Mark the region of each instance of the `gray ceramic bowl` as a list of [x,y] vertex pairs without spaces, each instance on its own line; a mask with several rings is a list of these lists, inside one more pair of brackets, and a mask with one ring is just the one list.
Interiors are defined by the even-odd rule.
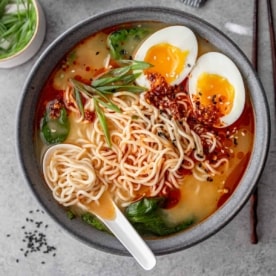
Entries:
[[146,241],[156,255],[166,254],[184,249],[194,245],[214,234],[229,222],[245,204],[254,189],[263,168],[267,154],[270,134],[268,108],[264,92],[259,80],[246,57],[227,37],[218,30],[207,23],[195,17],[180,11],[155,7],[134,7],[105,13],[88,19],[75,26],[63,34],[47,48],[43,55],[39,58],[32,70],[25,84],[22,98],[19,109],[18,118],[17,146],[20,163],[26,180],[35,196],[55,221],[76,237],[94,247],[115,254],[128,255],[128,253],[120,243],[112,236],[94,229],[78,220],[69,220],[66,216],[63,208],[56,203],[42,176],[39,161],[36,157],[34,145],[34,119],[36,107],[41,92],[41,88],[58,61],[78,42],[84,38],[106,27],[125,22],[143,20],[161,21],[173,24],[182,24],[188,26],[201,36],[207,39],[223,52],[227,54],[238,66],[247,83],[250,92],[255,114],[255,139],[251,158],[248,167],[237,188],[229,200],[216,212],[203,222],[187,231],[165,238]]

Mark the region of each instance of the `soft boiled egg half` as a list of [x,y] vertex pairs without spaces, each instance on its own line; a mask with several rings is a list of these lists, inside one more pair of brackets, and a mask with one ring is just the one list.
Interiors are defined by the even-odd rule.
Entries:
[[210,110],[214,108],[220,113],[220,125],[214,125],[214,127],[226,127],[234,123],[240,116],[243,111],[245,102],[245,89],[242,77],[237,67],[232,60],[223,54],[216,52],[209,52],[199,57],[194,67],[189,76],[188,89],[195,109],[199,105]]
[[147,73],[151,72],[161,74],[165,79],[169,85],[175,85],[181,83],[188,75],[195,63],[197,57],[198,49],[197,40],[194,33],[188,28],[184,26],[170,26],[157,31],[148,37],[140,46],[134,55],[134,60],[144,61],[150,63],[152,67],[146,70],[138,77],[136,81],[138,85],[148,88],[150,88],[150,83],[147,77]]

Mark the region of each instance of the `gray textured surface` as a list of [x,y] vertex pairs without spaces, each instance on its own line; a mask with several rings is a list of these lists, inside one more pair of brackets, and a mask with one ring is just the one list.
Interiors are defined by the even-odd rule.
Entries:
[[[266,10],[265,5],[260,7],[261,14],[260,33],[259,73],[265,89],[271,109],[272,121],[272,140],[269,157],[263,174],[259,183],[259,220],[258,229],[260,241],[257,245],[251,245],[250,240],[249,204],[247,204],[231,223],[214,236],[200,244],[184,251],[157,258],[157,267],[150,272],[143,271],[132,258],[116,256],[101,252],[84,245],[71,236],[56,224],[46,213],[36,212],[41,207],[31,193],[19,172],[15,149],[16,112],[21,90],[27,75],[39,54],[29,62],[17,68],[6,70],[0,70],[0,81],[1,85],[0,102],[1,106],[0,113],[1,126],[0,131],[1,142],[0,155],[0,183],[1,187],[0,200],[0,216],[1,220],[0,243],[0,275],[131,275],[205,275],[276,275],[276,182],[276,155],[274,103],[271,62]],[[227,0],[209,0],[203,8],[197,10],[184,5],[178,0],[127,1],[87,0],[76,1],[68,0],[41,0],[47,19],[47,35],[40,53],[46,48],[49,43],[64,31],[81,20],[105,10],[111,10],[118,7],[138,5],[155,5],[173,7],[186,11],[201,17],[219,28],[235,41],[250,59],[251,53],[253,0],[239,0],[231,2]],[[57,248],[48,255],[38,251],[30,253],[25,258],[24,253],[28,250],[25,231],[34,233],[35,229],[47,236],[47,244]],[[248,32],[242,35],[229,30],[229,23],[239,24]],[[26,218],[44,222],[38,229],[34,223],[26,221]],[[272,0],[275,19],[276,17],[276,2]]]

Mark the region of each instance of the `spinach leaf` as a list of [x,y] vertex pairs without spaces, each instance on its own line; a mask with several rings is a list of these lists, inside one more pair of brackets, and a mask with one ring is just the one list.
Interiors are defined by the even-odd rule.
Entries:
[[67,137],[69,133],[70,127],[67,112],[63,104],[57,100],[55,100],[48,103],[45,114],[41,121],[40,130],[41,137],[43,141],[47,144],[55,144],[63,142]]
[[177,225],[169,225],[166,221],[165,215],[162,211],[162,205],[166,199],[162,198],[145,198],[128,206],[125,211],[125,214],[128,220],[132,223],[136,230],[142,234],[152,234],[156,235],[161,236],[172,234],[180,231],[191,226],[195,221],[193,217]]
[[75,216],[74,212],[73,212],[70,210],[69,209],[66,213],[68,219],[71,220],[75,218]]
[[117,59],[132,59],[131,54],[138,44],[150,33],[148,29],[140,27],[133,27],[135,28],[123,29],[112,32],[108,37],[107,40],[108,47],[110,48],[110,51],[112,58]]
[[92,226],[101,231],[104,231],[110,233],[109,229],[95,216],[90,213],[84,213],[81,217],[83,221],[87,223]]

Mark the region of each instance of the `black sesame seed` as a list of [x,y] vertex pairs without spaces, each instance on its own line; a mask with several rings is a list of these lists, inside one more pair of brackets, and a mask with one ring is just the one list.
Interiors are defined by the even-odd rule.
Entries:
[[[47,223],[46,226],[43,221],[34,219],[34,218],[30,216],[25,218],[27,224],[22,226],[21,225],[21,229],[26,229],[22,231],[24,234],[22,241],[24,245],[20,250],[26,258],[27,257],[35,253],[37,253],[43,254],[41,253],[47,254],[51,253],[53,257],[56,255],[53,251],[57,250],[54,246],[50,246],[47,241],[46,234],[37,230],[43,228],[40,226],[45,225],[45,228],[49,228],[48,227]],[[29,214],[40,213],[44,213],[44,211],[37,209],[35,210],[29,210]],[[7,234],[8,237],[11,234]],[[43,264],[45,263],[43,260]]]

